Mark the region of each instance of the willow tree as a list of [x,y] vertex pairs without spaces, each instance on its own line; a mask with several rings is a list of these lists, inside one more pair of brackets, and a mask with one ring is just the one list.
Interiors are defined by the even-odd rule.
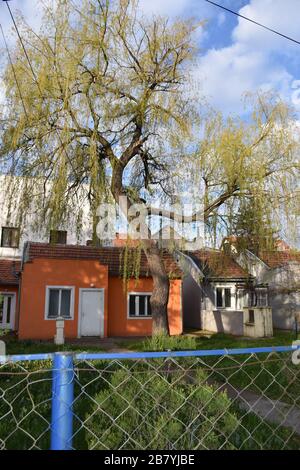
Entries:
[[[221,237],[234,234],[242,236],[251,243],[254,237],[258,243],[257,249],[272,245],[272,239],[285,225],[290,234],[296,235],[297,194],[299,199],[299,189],[300,167],[299,127],[293,109],[273,92],[259,93],[247,96],[249,108],[245,110],[245,118],[232,116],[224,117],[221,113],[208,108],[206,116],[202,115],[202,131],[192,155],[184,161],[185,168],[192,174],[197,174],[203,180],[203,217],[205,222],[207,238],[211,236],[210,243],[217,245]],[[200,213],[185,217],[185,222],[193,222]],[[157,209],[154,213],[168,216],[168,212]],[[177,213],[171,213],[170,218],[177,220]],[[240,248],[246,248],[243,243]]]
[[292,216],[295,190],[299,187],[300,170],[299,145],[299,131],[293,110],[273,92],[250,96],[250,107],[245,119],[231,117],[224,119],[220,113],[211,113],[206,121],[204,135],[198,147],[196,160],[203,177],[205,192],[206,221],[214,240],[221,234],[234,234],[247,237],[251,245],[255,238],[260,248],[272,245],[272,239],[285,225],[289,226],[290,235],[295,224]]
[[[80,225],[80,209],[83,191],[90,202],[91,209],[95,216],[98,204],[112,197],[117,203],[120,196],[127,196],[129,207],[135,203],[145,204],[140,189],[162,186],[168,175],[165,156],[176,152],[189,137],[190,129],[195,113],[185,94],[184,87],[188,80],[188,67],[195,54],[193,34],[197,25],[191,21],[170,21],[161,17],[154,17],[150,20],[142,16],[136,0],[82,0],[78,2],[58,0],[55,7],[49,5],[45,7],[41,29],[37,34],[19,17],[18,24],[22,42],[18,41],[15,49],[11,51],[12,63],[8,64],[3,78],[6,88],[6,102],[1,124],[1,148],[2,168],[11,174],[26,177],[18,189],[20,216],[25,215],[33,201],[39,225],[56,226],[68,216],[77,217]],[[146,241],[143,246],[154,282],[151,304],[154,330],[168,332],[167,311],[169,280],[158,247]],[[132,178],[135,168],[139,168],[139,186]],[[16,192],[15,186],[8,191],[12,198]]]

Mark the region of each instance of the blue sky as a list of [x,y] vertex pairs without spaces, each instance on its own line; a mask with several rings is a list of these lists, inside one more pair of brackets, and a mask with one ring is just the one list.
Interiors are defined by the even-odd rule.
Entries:
[[[227,114],[232,113],[243,113],[243,96],[245,92],[260,90],[275,89],[287,100],[295,105],[300,112],[300,46],[276,35],[207,3],[203,0],[140,0],[140,6],[145,15],[160,14],[165,14],[171,17],[192,16],[200,20],[207,20],[206,27],[199,32],[198,39],[200,51],[198,60],[194,75],[199,93],[206,96],[213,106]],[[300,41],[299,19],[300,15],[300,0],[219,0],[217,2]],[[32,26],[38,28],[39,22],[37,0],[11,0],[10,5],[13,11],[20,10]],[[5,4],[1,0],[0,7],[0,20],[8,36],[12,26]]]

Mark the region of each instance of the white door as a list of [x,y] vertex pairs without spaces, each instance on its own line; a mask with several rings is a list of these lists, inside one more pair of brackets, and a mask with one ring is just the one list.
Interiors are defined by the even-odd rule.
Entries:
[[81,289],[80,316],[80,327],[79,336],[104,336],[104,290],[88,289]]
[[13,294],[4,294],[0,293],[0,329],[13,329],[14,325],[15,303],[15,295]]

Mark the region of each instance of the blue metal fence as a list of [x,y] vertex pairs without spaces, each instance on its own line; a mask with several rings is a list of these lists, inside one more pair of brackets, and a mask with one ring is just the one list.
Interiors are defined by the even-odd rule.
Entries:
[[43,354],[0,356],[0,365],[22,363],[29,361],[52,361],[52,387],[51,410],[51,421],[50,425],[51,437],[51,450],[69,450],[73,449],[74,424],[73,423],[74,413],[73,409],[74,401],[74,386],[75,378],[74,361],[101,361],[152,360],[156,359],[177,360],[180,358],[201,358],[218,357],[222,358],[239,356],[243,355],[250,357],[265,354],[295,353],[295,351],[300,350],[300,345],[292,346],[266,347],[239,349],[199,350],[196,351],[158,352],[122,353],[103,353],[99,354],[93,353],[65,353]]

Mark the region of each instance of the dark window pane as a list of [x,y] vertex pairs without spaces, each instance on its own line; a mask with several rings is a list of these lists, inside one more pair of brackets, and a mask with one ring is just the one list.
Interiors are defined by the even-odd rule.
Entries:
[[18,228],[2,227],[1,246],[3,247],[18,248],[19,244],[19,230]]
[[268,295],[267,290],[257,290],[256,294],[257,296],[257,306],[264,307],[268,305]]
[[50,230],[50,243],[57,244],[66,244],[67,242],[67,232],[65,231]]
[[10,242],[9,231],[7,229],[3,228],[2,227],[2,231],[1,246],[4,247],[8,247],[10,246]]
[[55,318],[58,316],[59,312],[59,289],[50,289],[49,296],[49,302],[48,317],[51,318]]
[[71,298],[71,291],[69,290],[61,290],[61,309],[60,314],[61,316],[66,318],[70,318],[71,314],[70,310]]
[[11,232],[11,247],[18,248],[19,244],[19,230],[17,229],[12,229]]
[[226,308],[230,308],[231,306],[231,290],[229,288],[225,288],[225,306]]
[[0,295],[0,325],[3,321],[3,317],[4,307],[4,297]]
[[139,296],[139,316],[145,316],[146,312],[145,304],[146,302],[146,296]]
[[249,310],[249,323],[254,323],[255,321],[254,314],[254,310]]
[[136,296],[134,295],[130,295],[129,298],[129,316],[134,317],[136,314],[136,307],[135,302]]
[[146,297],[147,301],[147,308],[148,316],[151,316],[152,314],[151,310],[151,306],[150,302],[151,296],[148,296]]
[[9,295],[7,298],[7,310],[6,323],[8,324],[10,323],[11,315],[11,303],[12,299]]
[[252,307],[256,306],[256,301],[257,301],[255,292],[250,292],[249,294],[250,300],[250,305],[248,305]]
[[221,307],[223,306],[222,295],[222,290],[221,288],[217,288],[216,291],[217,303],[217,307]]

